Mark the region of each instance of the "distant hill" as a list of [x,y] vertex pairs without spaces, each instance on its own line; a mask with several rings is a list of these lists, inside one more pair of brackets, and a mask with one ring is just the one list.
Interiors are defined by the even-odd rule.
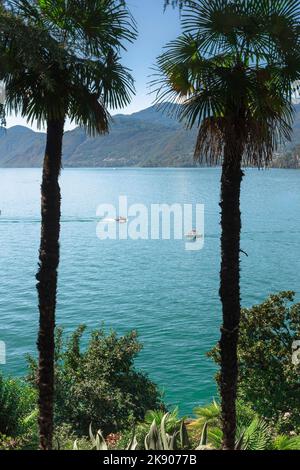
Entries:
[[[193,151],[197,133],[196,129],[186,130],[180,123],[153,107],[151,107],[131,115],[118,115],[114,116],[111,127],[111,131],[109,135],[93,137],[88,136],[81,127],[65,133],[63,151],[63,167],[122,167],[126,166],[147,167],[189,167],[194,166],[193,157]],[[45,143],[45,134],[35,132],[25,127],[17,126],[0,131],[0,167],[38,167],[42,165]],[[296,105],[294,143],[300,143],[300,105]]]

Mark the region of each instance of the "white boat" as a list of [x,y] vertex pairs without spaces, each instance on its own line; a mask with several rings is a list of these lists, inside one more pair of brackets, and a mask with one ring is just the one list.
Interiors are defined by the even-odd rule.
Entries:
[[199,233],[196,229],[194,229],[192,230],[185,235],[186,238],[192,241],[194,241],[200,238],[203,238],[203,235]]
[[128,219],[126,217],[122,217],[122,216],[117,218],[114,220],[118,223],[122,223],[121,224],[127,223]]

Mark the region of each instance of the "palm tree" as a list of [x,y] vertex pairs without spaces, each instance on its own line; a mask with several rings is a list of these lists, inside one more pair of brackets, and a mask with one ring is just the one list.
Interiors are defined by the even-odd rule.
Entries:
[[[109,128],[109,109],[119,108],[129,103],[131,94],[134,90],[132,78],[128,70],[121,66],[119,59],[119,53],[124,41],[133,41],[136,36],[135,24],[123,0],[95,0],[87,2],[53,0],[35,1],[21,0],[15,3],[15,12],[29,30],[32,27],[44,31],[61,52],[60,55],[53,54],[51,48],[40,47],[40,56],[39,61],[42,67],[28,66],[25,54],[22,61],[15,65],[12,73],[6,75],[7,107],[32,120],[37,120],[39,125],[47,124],[47,137],[41,189],[41,238],[37,279],[40,318],[38,339],[39,361],[38,375],[40,444],[42,449],[48,450],[52,448],[54,379],[54,338],[57,280],[57,271],[59,263],[59,245],[61,198],[59,180],[61,168],[62,146],[65,120],[67,117],[77,124],[85,127],[90,133],[107,133]],[[12,37],[13,52],[6,52],[13,58],[18,56]]]
[[223,314],[220,345],[221,364],[220,385],[222,404],[223,449],[234,449],[236,426],[236,404],[238,372],[237,350],[240,316],[240,234],[241,230],[240,193],[243,176],[242,165],[264,167],[269,163],[278,144],[290,137],[293,114],[292,98],[296,82],[300,74],[299,40],[300,10],[298,0],[235,0],[198,0],[183,6],[181,17],[183,32],[181,36],[166,46],[166,50],[158,59],[157,102],[173,101],[182,105],[177,108],[177,115],[189,127],[197,125],[199,130],[195,151],[195,159],[210,164],[222,164],[221,191],[221,269],[220,296]]

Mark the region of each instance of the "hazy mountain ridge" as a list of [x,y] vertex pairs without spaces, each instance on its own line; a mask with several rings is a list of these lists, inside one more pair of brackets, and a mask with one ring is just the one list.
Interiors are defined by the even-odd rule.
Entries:
[[[121,167],[126,166],[149,167],[167,166],[174,167],[185,167],[194,166],[193,159],[193,152],[197,130],[187,130],[179,123],[164,113],[156,111],[155,107],[151,107],[131,115],[117,115],[113,118],[110,135],[91,137],[87,135],[83,129],[79,128],[66,132],[64,137],[63,156],[63,167]],[[42,165],[45,143],[45,134],[35,132],[23,126],[15,126],[6,130],[0,130],[0,167],[38,167]],[[300,105],[296,105],[294,143],[300,143]],[[282,161],[280,160],[276,166],[282,166]]]

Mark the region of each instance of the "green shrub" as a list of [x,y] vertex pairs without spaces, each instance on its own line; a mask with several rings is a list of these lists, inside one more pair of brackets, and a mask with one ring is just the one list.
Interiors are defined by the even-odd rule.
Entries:
[[[245,402],[250,403],[259,415],[273,421],[277,426],[277,431],[285,433],[293,431],[299,433],[300,429],[300,366],[292,363],[293,342],[300,339],[300,303],[293,304],[294,298],[294,292],[282,292],[277,295],[272,295],[264,302],[249,309],[242,309],[238,354],[239,362],[239,395]],[[220,362],[218,347],[208,354],[218,363]]]
[[77,441],[78,445],[81,450],[92,450],[92,446],[90,440],[87,438],[79,438],[78,439],[71,426],[66,424],[61,424],[63,425],[55,427],[53,438],[53,446],[54,450],[63,450],[72,451],[74,447],[74,442]]
[[[79,437],[87,435],[91,422],[94,429],[101,429],[105,436],[126,427],[132,420],[137,422],[143,420],[147,410],[162,407],[161,396],[155,384],[143,373],[136,370],[134,366],[134,360],[142,348],[138,341],[136,332],[131,332],[119,338],[114,331],[106,335],[103,329],[92,331],[87,346],[83,351],[81,347],[82,337],[86,327],[81,326],[68,338],[64,340],[62,328],[57,330],[56,339],[56,363],[55,370],[56,380],[55,421],[56,425],[69,424]],[[32,384],[36,382],[37,365],[33,358],[29,358],[30,373],[28,378]]]
[[22,380],[14,378],[5,378],[0,373],[0,434],[3,436],[10,436],[7,439],[23,436],[32,430],[32,427],[36,426],[36,414],[37,398],[35,389],[31,386],[27,384]]

